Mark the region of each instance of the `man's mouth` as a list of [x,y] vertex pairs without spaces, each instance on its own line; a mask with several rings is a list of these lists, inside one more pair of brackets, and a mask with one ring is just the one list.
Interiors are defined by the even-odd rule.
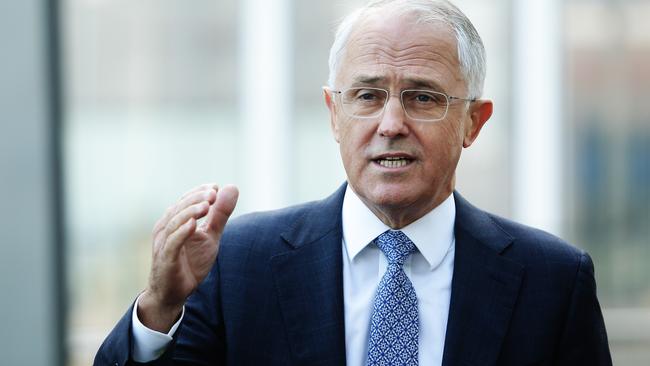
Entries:
[[402,157],[396,156],[398,157],[384,157],[373,160],[378,164],[387,168],[400,168],[405,166],[411,163],[413,159],[406,157]]

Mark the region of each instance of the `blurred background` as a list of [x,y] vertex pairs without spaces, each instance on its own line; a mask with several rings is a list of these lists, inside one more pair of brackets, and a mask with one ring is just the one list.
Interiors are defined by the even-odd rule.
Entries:
[[[146,284],[150,260],[150,230],[165,208],[190,188],[205,182],[234,183],[241,189],[240,202],[234,215],[326,197],[346,179],[330,129],[321,89],[327,78],[327,57],[336,24],[344,14],[361,5],[362,1],[209,0],[3,0],[0,4],[0,204],[0,312],[4,330],[0,335],[0,351],[5,365],[89,365],[103,339]],[[455,0],[481,33],[488,53],[488,74],[484,96],[495,102],[495,113],[474,146],[464,151],[458,174],[458,191],[483,209],[549,230],[588,251],[595,261],[599,297],[604,310],[615,365],[650,365],[650,71],[650,0]]]

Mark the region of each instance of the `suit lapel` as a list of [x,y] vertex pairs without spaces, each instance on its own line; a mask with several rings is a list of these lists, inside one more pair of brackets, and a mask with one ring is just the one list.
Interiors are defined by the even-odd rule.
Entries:
[[455,229],[456,243],[454,269],[450,307],[443,359],[443,365],[494,365],[497,361],[503,339],[506,334],[522,280],[524,269],[522,265],[504,257],[500,254],[509,247],[514,239],[494,224],[487,214],[472,206],[455,192],[456,210],[456,223]]
[[342,266],[342,246],[341,207],[345,190],[344,184],[340,189],[327,199],[316,203],[282,235],[290,248],[287,252],[274,256],[271,260],[272,271],[284,322],[286,327],[294,362],[300,364],[321,365],[328,364],[345,365],[345,341]]

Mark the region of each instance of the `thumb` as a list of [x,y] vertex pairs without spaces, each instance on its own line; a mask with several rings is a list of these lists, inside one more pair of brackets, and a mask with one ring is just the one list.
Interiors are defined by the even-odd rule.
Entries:
[[205,225],[204,229],[208,234],[215,235],[219,235],[222,231],[228,219],[232,213],[236,205],[239,193],[237,188],[232,185],[228,185],[221,188],[217,191],[217,196],[215,201],[211,206],[208,215],[204,224]]

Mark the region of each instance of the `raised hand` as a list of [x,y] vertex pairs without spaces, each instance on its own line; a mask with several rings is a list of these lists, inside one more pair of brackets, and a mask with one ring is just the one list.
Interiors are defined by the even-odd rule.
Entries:
[[[219,247],[219,241],[225,225],[237,202],[238,190],[233,186],[218,187],[214,184],[207,184],[195,188],[188,192],[175,204],[169,207],[163,216],[155,225],[152,233],[153,239],[152,265],[147,288],[139,299],[138,308],[138,317],[145,326],[161,332],[167,332],[178,318],[185,300],[198,286],[208,274],[215,261]],[[196,221],[204,217],[205,221],[198,225]]]

